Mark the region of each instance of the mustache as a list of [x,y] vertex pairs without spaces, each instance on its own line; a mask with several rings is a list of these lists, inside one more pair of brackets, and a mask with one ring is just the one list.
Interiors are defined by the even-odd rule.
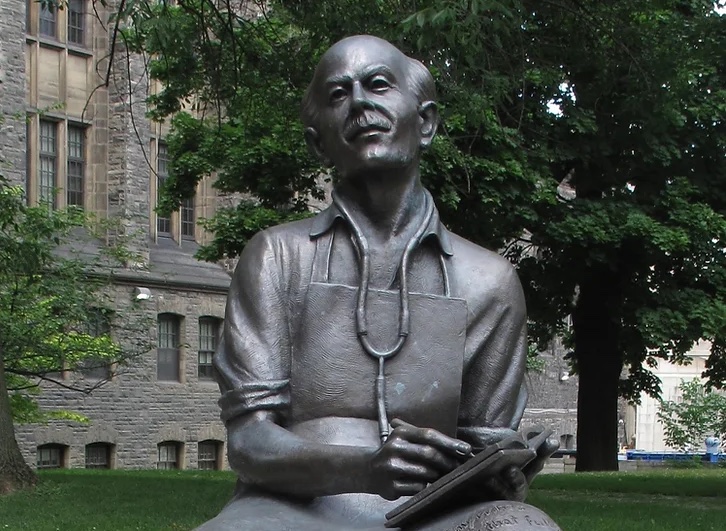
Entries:
[[356,114],[348,118],[344,127],[343,133],[344,137],[347,141],[351,141],[359,134],[366,131],[375,130],[386,132],[391,130],[392,126],[392,122],[387,118],[379,113],[374,111],[367,110],[361,113]]

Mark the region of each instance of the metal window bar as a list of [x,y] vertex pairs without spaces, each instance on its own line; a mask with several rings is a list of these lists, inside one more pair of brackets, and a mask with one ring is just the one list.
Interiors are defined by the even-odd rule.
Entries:
[[39,16],[39,34],[53,38],[57,37],[57,8],[51,4],[41,5]]
[[85,43],[85,0],[69,0],[67,6],[67,38],[69,43],[77,44],[83,46]]
[[206,441],[198,443],[198,468],[201,470],[215,470],[217,467],[217,462],[218,444],[213,441]]
[[56,207],[55,189],[57,186],[57,123],[45,120],[40,120],[39,126],[39,159],[38,198],[40,203],[47,204],[51,209]]
[[85,165],[85,132],[84,128],[76,126],[68,126],[68,133],[67,187],[67,204],[82,207],[84,206]]
[[108,445],[104,444],[90,444],[86,446],[85,468],[94,469],[106,469],[110,468],[110,449]]
[[37,468],[61,468],[61,449],[58,447],[39,447],[37,450]]
[[[168,177],[169,156],[167,144],[159,143],[158,147],[157,162],[157,204],[158,202],[159,192]],[[170,218],[157,215],[157,235],[171,236],[171,220]]]
[[157,468],[162,469],[169,470],[178,468],[177,449],[177,445],[174,443],[162,443],[158,445],[158,455]]

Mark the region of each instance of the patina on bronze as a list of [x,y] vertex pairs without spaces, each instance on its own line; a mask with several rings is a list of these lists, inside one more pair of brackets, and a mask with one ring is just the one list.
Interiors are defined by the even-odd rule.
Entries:
[[[511,265],[503,258],[447,231],[440,221],[431,195],[420,185],[419,154],[432,143],[438,123],[433,77],[422,63],[408,57],[386,41],[370,36],[355,36],[336,43],[321,58],[305,97],[302,114],[308,146],[325,164],[335,167],[340,177],[331,206],[314,218],[267,229],[251,239],[241,256],[230,288],[223,336],[213,362],[222,394],[220,405],[228,433],[228,458],[239,479],[233,500],[202,530],[326,531],[386,529],[386,514],[397,515],[396,507],[463,464],[475,448],[486,448],[515,436],[525,406],[526,314],[521,286]],[[462,529],[553,530],[560,529],[539,511],[523,504],[528,484],[557,444],[536,444],[523,468],[515,466],[524,451],[498,454],[490,473],[469,474],[466,490],[422,519],[406,517],[405,529],[427,530]]]

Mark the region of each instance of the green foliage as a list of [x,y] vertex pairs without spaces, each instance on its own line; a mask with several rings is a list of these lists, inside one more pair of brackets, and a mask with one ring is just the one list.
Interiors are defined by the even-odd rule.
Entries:
[[[642,390],[657,396],[661,388],[651,369],[659,358],[681,363],[696,340],[708,339],[713,346],[705,374],[716,387],[726,381],[726,160],[726,84],[723,51],[726,47],[726,19],[706,0],[639,0],[631,2],[543,2],[532,0],[338,0],[334,1],[280,0],[257,4],[259,13],[242,13],[227,1],[179,0],[174,4],[132,0],[124,36],[132,49],[150,54],[150,71],[165,88],[151,99],[153,118],[173,117],[170,141],[171,173],[163,209],[173,209],[203,175],[217,173],[219,191],[256,199],[219,212],[207,224],[216,231],[215,240],[199,254],[208,260],[237,254],[257,229],[305,214],[310,198],[320,197],[319,180],[323,169],[306,153],[297,115],[302,93],[323,50],[343,36],[367,32],[387,39],[428,66],[436,78],[442,121],[438,137],[422,162],[422,175],[449,229],[484,246],[502,250],[518,267],[525,289],[532,326],[529,331],[541,349],[556,334],[564,333],[566,316],[573,315],[572,360],[584,387],[607,378],[606,386],[635,401]],[[579,405],[583,416],[608,418],[616,408],[616,392]],[[609,412],[586,412],[597,403],[608,403]],[[628,377],[618,382],[623,366],[628,369]],[[605,428],[614,442],[616,426]],[[580,440],[581,457],[588,446]]]
[[[112,303],[104,290],[107,280],[100,263],[66,256],[72,253],[68,241],[85,231],[86,218],[82,212],[74,209],[54,211],[44,207],[27,207],[21,187],[12,187],[0,177],[0,323],[0,339],[1,389],[7,389],[14,419],[19,422],[36,422],[54,418],[83,421],[83,417],[70,412],[47,412],[39,410],[36,400],[41,382],[53,382],[68,388],[88,392],[98,385],[97,381],[87,384],[72,378],[64,379],[62,375],[82,370],[90,364],[108,366],[122,364],[132,356],[145,350],[143,337],[148,337],[145,321],[137,316],[119,314],[110,319]],[[121,347],[117,340],[121,333],[135,335],[138,349]],[[98,323],[100,318],[109,328],[91,327],[91,323]]]
[[535,344],[529,343],[528,348],[526,367],[527,371],[531,373],[543,373],[546,367],[546,361],[540,357],[537,349]]
[[677,449],[687,451],[703,451],[706,437],[713,436],[723,440],[726,435],[726,396],[706,388],[697,378],[690,381],[683,380],[679,386],[680,398],[673,401],[660,400],[657,416],[664,428],[666,444]]

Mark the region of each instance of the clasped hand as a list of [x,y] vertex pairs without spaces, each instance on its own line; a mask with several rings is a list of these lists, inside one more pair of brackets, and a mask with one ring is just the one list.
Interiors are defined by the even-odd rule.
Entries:
[[[464,462],[470,454],[472,449],[468,443],[445,435],[435,429],[415,427],[398,419],[394,419],[391,423],[393,429],[388,439],[373,455],[370,462],[371,491],[389,500],[394,500],[402,496],[414,495]],[[547,457],[552,453],[551,444],[545,444],[538,451],[538,457],[523,470],[513,466],[506,467],[499,474],[486,478],[481,484],[477,492],[471,492],[472,501],[481,501],[502,499],[522,501],[526,498],[529,484],[533,478],[541,469]]]
[[370,462],[371,472],[372,491],[389,500],[394,500],[402,496],[413,495],[424,489],[429,484],[454,469],[462,462],[462,457],[471,453],[471,446],[466,442],[449,437],[434,429],[416,427],[395,418],[391,423],[393,429],[388,439],[374,454]]

